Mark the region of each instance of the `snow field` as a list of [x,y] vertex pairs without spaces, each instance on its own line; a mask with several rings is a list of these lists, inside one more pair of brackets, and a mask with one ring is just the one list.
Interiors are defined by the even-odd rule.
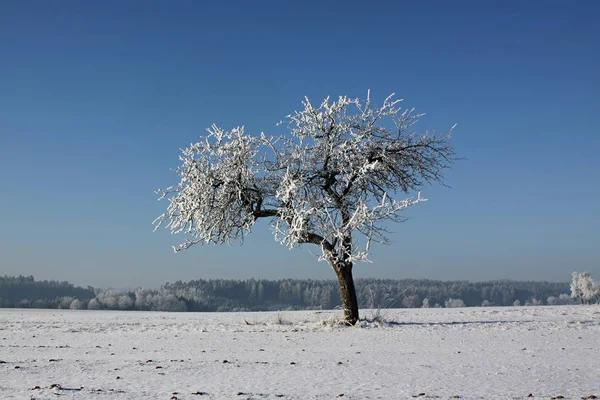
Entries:
[[[341,312],[293,311],[254,313],[181,313],[0,309],[0,398],[5,399],[273,399],[397,399],[428,398],[497,399],[552,398],[579,399],[600,394],[600,306],[557,306],[553,307],[531,307],[383,310],[384,323],[362,322],[359,327],[342,327],[334,324]],[[363,317],[372,317],[376,311],[362,310]]]

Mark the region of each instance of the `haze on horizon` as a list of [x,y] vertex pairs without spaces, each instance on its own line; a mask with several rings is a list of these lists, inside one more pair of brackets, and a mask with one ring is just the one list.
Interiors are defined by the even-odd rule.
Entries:
[[563,2],[486,4],[468,1],[405,5],[389,1],[369,6],[359,2],[321,3],[234,2],[225,4],[137,2],[23,2],[11,0],[0,3],[0,168],[2,223],[0,227],[0,275],[26,275],[100,287],[155,287],[169,281],[209,278],[335,278],[329,265],[318,262],[309,245],[291,252],[275,242],[265,221],[260,221],[242,246],[197,246],[175,255],[170,247],[184,240],[163,230],[153,233],[152,221],[167,208],[153,192],[176,183],[179,149],[192,143],[213,123],[228,129],[244,124],[247,132],[274,134],[277,122],[300,107],[305,95],[318,104],[326,95],[364,98],[369,88],[374,103],[380,104],[392,91],[405,100],[405,106],[427,114],[415,129],[445,132],[458,123],[452,142],[459,157],[465,157],[446,173],[447,187],[433,186],[422,191],[428,201],[404,213],[412,219],[403,224],[391,225],[393,245],[373,247],[371,264],[356,264],[355,277],[491,280],[499,279],[568,281],[572,271],[589,271],[597,280],[600,276],[598,241],[600,183],[600,139],[594,118],[599,109],[600,28],[596,22],[600,4],[585,1],[566,8]]

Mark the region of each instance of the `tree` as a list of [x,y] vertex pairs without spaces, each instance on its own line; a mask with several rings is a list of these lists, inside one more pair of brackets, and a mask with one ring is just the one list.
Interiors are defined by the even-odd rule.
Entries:
[[580,273],[575,271],[572,274],[572,282],[570,286],[571,290],[571,297],[574,298],[580,298],[580,302],[583,304],[583,300],[582,293],[580,285]]
[[88,303],[88,310],[98,310],[102,309],[102,304],[96,299],[98,298],[92,298]]
[[69,307],[72,310],[81,310],[86,308],[84,303],[78,299],[73,299]]
[[582,301],[585,300],[587,304],[591,304],[591,301],[594,296],[593,285],[593,281],[591,276],[589,272],[580,273],[579,282],[581,293]]
[[570,296],[566,293],[564,293],[559,295],[559,300],[561,304],[571,304],[572,302],[571,296]]
[[127,294],[121,294],[118,298],[118,309],[123,310],[129,310],[133,308],[134,306],[134,299]]
[[404,298],[402,302],[403,307],[408,308],[419,308],[419,305],[422,304],[422,303],[418,295],[409,295],[405,297]]
[[573,277],[571,285],[571,297],[575,298],[580,297],[580,303],[583,304],[586,302],[590,304],[592,299],[597,296],[594,289],[594,282],[589,272],[573,272]]
[[597,305],[598,304],[600,304],[600,281],[595,281],[594,279],[592,288],[593,296],[594,297],[595,297]]
[[[371,242],[389,243],[386,221],[401,222],[407,219],[400,212],[425,200],[418,191],[427,183],[443,182],[443,172],[455,159],[453,148],[448,143],[450,135],[416,134],[410,129],[421,116],[412,109],[403,110],[391,94],[380,107],[373,107],[369,95],[364,103],[359,100],[342,97],[331,103],[329,97],[315,108],[306,97],[303,109],[287,116],[288,133],[275,137],[262,134],[258,136],[245,135],[243,126],[228,131],[213,125],[201,140],[183,150],[177,171],[181,181],[177,185],[157,192],[169,201],[167,211],[155,220],[155,230],[163,224],[173,233],[186,233],[189,238],[174,249],[179,252],[199,243],[221,244],[243,239],[259,218],[269,218],[276,240],[290,248],[295,248],[302,244],[313,244],[320,248],[319,260],[327,261],[336,273],[344,308],[345,322],[355,324],[359,318],[357,297],[352,274],[353,265],[359,261],[367,261]],[[407,196],[417,192],[416,197],[397,199],[398,193]]]
[[449,300],[445,301],[445,307],[448,308],[460,308],[465,307],[465,304],[463,300],[461,299],[456,299],[450,298]]

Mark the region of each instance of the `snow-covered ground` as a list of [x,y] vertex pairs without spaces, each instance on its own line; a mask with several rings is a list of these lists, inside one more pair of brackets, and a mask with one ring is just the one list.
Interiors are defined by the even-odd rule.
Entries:
[[[0,317],[0,398],[5,399],[234,399],[331,399],[335,398],[368,399],[456,398],[471,399],[522,399],[528,396],[540,400],[563,395],[565,399],[580,399],[593,395],[600,396],[600,306],[560,306],[541,307],[383,310],[382,314],[389,323],[363,323],[361,327],[338,327],[330,323],[339,313],[313,311],[270,313],[182,313],[1,309]],[[373,316],[373,312],[363,310],[363,317]]]

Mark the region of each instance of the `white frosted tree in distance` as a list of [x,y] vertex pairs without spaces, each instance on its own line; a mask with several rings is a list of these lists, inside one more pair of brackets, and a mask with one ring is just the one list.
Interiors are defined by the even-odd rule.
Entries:
[[588,304],[593,296],[593,291],[592,287],[593,283],[591,276],[588,272],[572,272],[572,282],[570,286],[571,290],[571,297],[580,299],[580,303],[583,304],[587,300]]
[[574,298],[579,298],[581,303],[583,303],[583,301],[581,289],[579,281],[580,281],[580,273],[575,271],[572,274],[572,282],[570,286],[571,292],[571,297]]
[[226,131],[214,124],[200,141],[182,150],[178,172],[180,181],[177,185],[158,192],[161,198],[168,198],[167,211],[155,220],[155,228],[165,225],[172,233],[183,233],[189,237],[174,250],[184,250],[195,244],[221,244],[243,239],[259,218],[269,219],[276,240],[292,249],[306,243],[319,247],[319,259],[329,263],[337,275],[347,324],[355,324],[359,319],[358,306],[352,274],[354,263],[367,260],[371,242],[388,243],[389,238],[385,223],[406,221],[401,211],[425,200],[418,191],[427,183],[442,182],[443,172],[455,160],[453,148],[449,144],[450,133],[439,136],[430,133],[418,134],[412,131],[412,125],[422,116],[409,109],[404,111],[392,94],[379,107],[373,107],[369,95],[365,102],[343,96],[332,102],[328,97],[316,108],[305,98],[303,110],[294,112],[287,117],[288,133],[277,137],[245,134],[243,126]]
[[593,283],[592,288],[592,292],[593,296],[595,299],[597,304],[600,304],[600,281],[598,281],[594,280]]
[[592,299],[597,298],[600,292],[595,285],[594,281],[591,276],[590,272],[573,272],[573,277],[571,285],[571,297],[580,299],[582,305],[585,301],[589,304],[591,303]]
[[445,301],[445,307],[448,308],[460,308],[465,307],[465,304],[463,300],[461,299],[456,299],[450,298],[449,300]]

